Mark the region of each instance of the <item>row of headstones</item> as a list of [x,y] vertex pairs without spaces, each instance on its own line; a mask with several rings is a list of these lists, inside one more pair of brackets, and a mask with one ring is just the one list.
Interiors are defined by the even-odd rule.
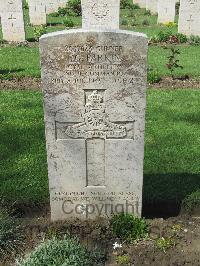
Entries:
[[[180,0],[179,20],[178,23],[178,32],[184,34],[188,36],[192,35],[196,35],[200,36],[200,15],[199,17],[200,9],[200,1],[198,0]],[[133,4],[138,4],[141,8],[145,8],[150,11],[153,15],[154,14],[158,13],[158,23],[164,23],[173,22],[175,21],[176,9],[176,4],[177,0],[133,0]]]
[[[3,39],[7,41],[12,41],[21,42],[25,41],[25,33],[24,20],[23,7],[22,0],[0,0],[0,11],[1,23],[2,27]],[[46,25],[46,15],[57,11],[59,7],[65,7],[67,0],[26,0],[29,6],[29,10],[30,24],[33,25]]]
[[46,15],[57,11],[59,7],[65,7],[67,2],[67,0],[27,0],[27,2],[29,6],[29,11],[30,23],[33,25],[41,25],[46,24]]
[[[9,41],[16,41],[20,42],[25,40],[25,35],[23,15],[22,0],[0,0],[0,12],[2,28],[3,35],[3,39]],[[199,14],[200,10],[200,0],[180,0],[179,24],[179,32],[188,35],[200,35],[200,18]],[[33,25],[39,25],[46,24],[46,14],[54,12],[60,7],[64,6],[67,0],[28,0],[29,4],[29,9],[30,23]],[[176,0],[169,0],[165,1],[161,0],[133,0],[133,2],[139,4],[139,6],[151,11],[151,13],[158,13],[158,23],[174,22],[175,16],[175,10]]]

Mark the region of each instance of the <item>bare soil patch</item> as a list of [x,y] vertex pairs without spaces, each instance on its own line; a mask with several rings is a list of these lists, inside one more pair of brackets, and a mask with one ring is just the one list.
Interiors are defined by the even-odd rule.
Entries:
[[[53,223],[50,222],[50,217],[49,212],[41,215],[30,218],[21,218],[21,223],[24,229],[25,235],[25,243],[22,252],[19,254],[14,254],[8,258],[0,265],[3,266],[8,266],[15,265],[15,259],[17,255],[23,256],[35,248],[43,239],[58,235],[62,235],[66,234],[70,236],[78,236],[81,242],[90,249],[96,247],[100,248],[106,253],[107,259],[106,266],[117,266],[116,259],[118,255],[127,255],[130,259],[130,263],[123,265],[132,266],[140,266],[144,265],[153,266],[169,266],[173,265],[177,266],[188,265],[200,266],[200,217],[193,217],[185,215],[167,219],[152,219],[147,220],[150,226],[150,233],[148,239],[129,244],[121,241],[113,236],[112,233],[109,220],[101,218],[95,221],[88,221],[82,222],[78,220]],[[173,235],[174,245],[165,251],[159,249],[156,243],[156,239],[161,238],[168,238],[172,232],[172,228],[178,228]],[[122,244],[122,248],[118,250],[113,250],[113,245],[116,241]]]
[[0,80],[0,90],[40,90],[41,88],[41,79],[39,78],[25,77],[23,78],[17,78],[6,80]]
[[159,83],[151,84],[149,84],[149,88],[150,87],[158,89],[200,89],[200,80],[185,78],[181,79],[173,79],[170,77],[164,77]]
[[[200,265],[200,219],[197,219],[189,217],[177,217],[175,218],[170,218],[166,220],[160,219],[155,219],[150,221],[151,229],[150,238],[153,238],[155,240],[148,240],[142,241],[132,245],[125,245],[120,252],[122,254],[127,254],[130,258],[130,266],[140,266],[144,265],[157,266],[181,266],[186,265],[195,266]],[[159,249],[155,243],[158,236],[161,238],[168,238],[170,234],[171,228],[176,226],[180,226],[180,230],[175,233],[173,238],[174,242],[174,246],[171,247],[165,251]],[[118,266],[114,261],[116,256],[111,256],[110,261],[106,266]]]

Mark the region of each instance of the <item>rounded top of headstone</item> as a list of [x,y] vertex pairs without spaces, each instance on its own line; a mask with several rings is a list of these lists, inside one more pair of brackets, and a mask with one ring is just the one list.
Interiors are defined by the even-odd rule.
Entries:
[[42,35],[40,38],[40,42],[42,42],[44,40],[52,38],[56,38],[64,36],[69,36],[70,34],[89,33],[104,34],[102,33],[109,34],[109,33],[111,34],[113,33],[124,34],[132,36],[139,37],[147,39],[148,38],[146,34],[137,32],[130,31],[117,29],[118,30],[97,30],[91,29],[93,30],[85,29],[81,29],[82,28],[78,29],[64,30],[62,31],[54,32]]

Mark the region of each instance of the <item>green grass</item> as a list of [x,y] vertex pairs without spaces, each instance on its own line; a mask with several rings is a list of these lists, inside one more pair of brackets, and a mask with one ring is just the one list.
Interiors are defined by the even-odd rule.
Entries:
[[186,197],[182,203],[183,209],[188,212],[191,212],[196,210],[194,209],[199,209],[200,207],[200,189],[192,193],[187,197]]
[[47,168],[45,150],[45,143],[44,130],[43,115],[42,100],[41,93],[37,92],[32,93],[26,92],[0,92],[0,119],[1,123],[0,134],[0,151],[1,149],[0,158],[0,198],[3,197],[6,201],[14,203],[15,201],[20,202],[27,203],[43,201],[48,199]]
[[[145,15],[145,9],[140,9],[132,11],[131,10],[123,9],[125,10],[121,10],[121,23],[124,19],[128,21],[128,26],[121,26],[122,29],[127,29],[132,31],[145,33],[149,38],[153,36],[158,34],[161,31],[165,31],[163,32],[170,31],[174,34],[178,33],[178,29],[177,25],[170,28],[164,25],[158,25],[157,22],[157,15],[150,15],[152,16]],[[144,26],[142,24],[144,20],[146,20],[150,23],[148,24],[150,25]],[[133,26],[133,21],[134,23],[135,26]],[[176,20],[177,22],[177,17]]]
[[[200,167],[199,163],[200,153],[200,136],[199,125],[200,113],[199,109],[200,99],[200,90],[164,90],[160,91],[151,89],[148,93],[148,100],[146,122],[146,137],[144,173],[144,200],[148,201],[171,200],[182,200],[188,195],[200,188]],[[3,199],[8,202],[13,202],[34,204],[40,202],[47,202],[49,198],[48,193],[47,165],[46,160],[45,142],[43,116],[42,95],[40,92],[8,92],[2,91],[0,94],[0,119],[1,123],[0,132],[0,194]]]
[[148,100],[146,120],[146,136],[145,159],[145,164],[144,171],[145,175],[144,190],[145,200],[163,200],[167,199],[178,200],[182,199],[187,195],[200,188],[200,167],[199,162],[200,152],[199,148],[200,142],[200,133],[199,129],[200,113],[199,107],[200,103],[200,90],[191,90],[159,91],[152,90],[148,92]]
[[[178,45],[175,47],[179,48],[180,52],[181,53],[179,57],[180,63],[183,67],[183,69],[176,69],[175,72],[176,76],[181,76],[186,74],[190,76],[191,77],[200,78],[200,63],[199,65],[200,57],[200,46],[194,46],[188,45],[184,44],[186,45]],[[169,50],[162,49],[164,48],[160,46],[150,46],[149,49],[149,56],[148,61],[149,65],[150,65],[157,68],[158,69],[158,73],[163,77],[164,76],[169,76],[170,74],[169,70],[167,69],[166,65],[168,61],[167,57],[169,56],[170,52]]]
[[[36,77],[40,77],[39,49],[36,47],[31,48],[27,47],[0,47],[0,78],[7,78],[27,76]],[[176,70],[176,75],[179,76],[186,74],[192,77],[199,78],[200,76],[200,46],[196,47],[188,45],[181,45],[177,46],[180,50],[181,54],[179,57],[180,63],[185,68]],[[149,46],[149,55],[148,64],[153,67],[158,69],[158,73],[162,76],[169,76],[169,71],[166,66],[167,62],[167,56],[169,55],[169,51],[166,50],[159,46]]]
[[40,71],[39,54],[39,50],[38,48],[18,47],[3,47],[5,48],[0,48],[0,78],[18,77],[27,76],[36,77],[40,77]]

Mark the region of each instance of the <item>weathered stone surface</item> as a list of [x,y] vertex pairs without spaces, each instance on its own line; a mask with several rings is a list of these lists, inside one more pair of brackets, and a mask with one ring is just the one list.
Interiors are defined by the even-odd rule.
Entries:
[[59,0],[44,0],[44,2],[46,6],[46,14],[48,14],[53,13],[58,11],[59,5]]
[[178,25],[178,29],[179,33],[182,33],[188,36],[193,35],[195,35],[200,36],[200,1],[198,0],[181,0],[180,3],[179,20]]
[[146,9],[151,11],[152,14],[154,14],[158,13],[158,0],[146,0]]
[[169,0],[165,1],[161,0],[158,0],[158,23],[163,23],[174,22],[175,18],[175,12],[176,14],[175,8],[176,0]]
[[46,23],[46,8],[44,0],[29,0],[29,11],[30,23],[33,25],[45,25]]
[[23,17],[22,0],[0,0],[0,6],[1,12],[0,10],[1,16],[1,23],[2,27],[3,39],[8,41],[19,42],[25,41],[25,37],[24,22]]
[[109,30],[118,29],[119,27],[119,15],[120,7],[119,9],[120,4],[120,0],[111,0],[107,1],[103,0],[99,0],[95,1],[91,0],[81,0],[82,4],[82,28],[85,29],[91,29],[89,30],[96,29],[100,29]]
[[68,1],[69,0],[58,0],[59,6],[60,7],[65,7]]
[[134,5],[135,4],[137,4],[142,8],[146,8],[146,0],[133,0]]
[[46,135],[48,158],[48,165],[52,220],[62,220],[77,217],[81,219],[92,218],[105,215],[109,217],[112,213],[126,211],[140,215],[142,204],[143,167],[146,94],[146,77],[147,39],[144,34],[139,34],[128,31],[106,31],[71,30],[45,35],[40,40],[40,45],[45,113]]

